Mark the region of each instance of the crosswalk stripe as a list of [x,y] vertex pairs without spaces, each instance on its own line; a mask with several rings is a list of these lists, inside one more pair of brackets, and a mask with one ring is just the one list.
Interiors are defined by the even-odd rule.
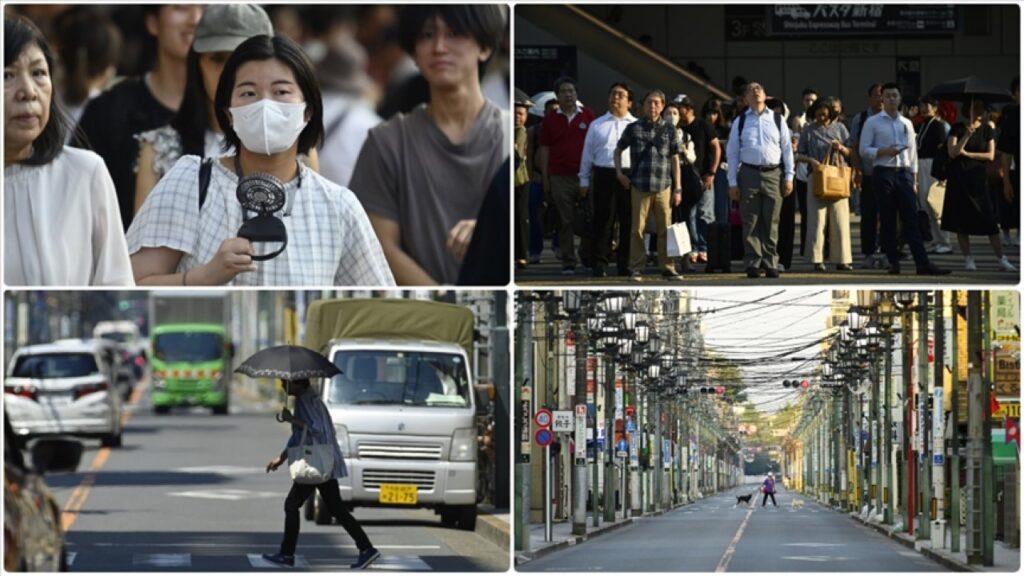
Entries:
[[187,553],[179,553],[165,554],[158,553],[154,554],[133,554],[133,565],[139,565],[159,567],[191,567],[191,554]]
[[[250,565],[254,568],[263,568],[276,569],[281,568],[280,566],[263,559],[261,554],[247,554]],[[296,555],[294,568],[308,568],[310,567],[304,555]]]

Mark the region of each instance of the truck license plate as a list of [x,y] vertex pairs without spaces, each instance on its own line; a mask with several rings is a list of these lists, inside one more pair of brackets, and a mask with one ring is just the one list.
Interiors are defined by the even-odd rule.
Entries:
[[400,504],[413,505],[417,504],[417,488],[415,485],[403,484],[383,484],[380,486],[379,503],[386,504]]

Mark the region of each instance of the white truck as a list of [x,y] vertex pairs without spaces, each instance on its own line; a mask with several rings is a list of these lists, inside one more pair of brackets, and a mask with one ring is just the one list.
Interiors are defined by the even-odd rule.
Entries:
[[[317,300],[308,307],[304,345],[325,354],[343,373],[321,383],[321,395],[331,413],[349,474],[339,482],[343,499],[349,506],[405,506],[433,508],[444,525],[473,531],[476,522],[477,438],[473,374],[470,362],[474,333],[473,312],[465,306],[417,300]],[[306,517],[320,523],[329,523],[331,518],[318,495],[307,504]]]

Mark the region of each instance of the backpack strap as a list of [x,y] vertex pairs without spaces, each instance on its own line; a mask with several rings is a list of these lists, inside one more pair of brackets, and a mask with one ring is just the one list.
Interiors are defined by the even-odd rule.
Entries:
[[[772,110],[776,127],[780,136],[780,141],[782,136],[781,128],[782,122],[782,115],[776,111]],[[740,116],[738,129],[737,133],[737,137],[740,138],[745,125],[747,115],[745,109],[742,115]],[[742,140],[739,141],[742,143]]]
[[199,173],[199,207],[201,211],[206,199],[211,177],[212,167],[215,158],[209,157],[211,158],[206,158],[202,161]]

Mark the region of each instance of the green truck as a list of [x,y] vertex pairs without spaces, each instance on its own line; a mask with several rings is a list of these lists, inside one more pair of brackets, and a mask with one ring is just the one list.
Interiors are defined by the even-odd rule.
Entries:
[[194,292],[155,292],[151,294],[150,309],[150,353],[152,388],[152,403],[156,414],[166,414],[174,406],[198,406],[211,408],[214,414],[223,415],[228,414],[230,405],[231,363],[234,351],[230,335],[230,303],[225,292],[200,293]]

